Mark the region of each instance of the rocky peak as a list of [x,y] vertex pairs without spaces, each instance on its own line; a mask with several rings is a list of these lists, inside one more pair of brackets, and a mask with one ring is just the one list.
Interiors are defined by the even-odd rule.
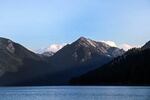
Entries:
[[78,40],[73,43],[73,44],[77,46],[88,47],[92,47],[96,48],[96,42],[90,39],[84,37],[80,37]]
[[81,37],[76,41],[86,41],[87,39],[88,38],[82,37]]
[[76,50],[81,48],[85,51],[92,53],[96,53],[102,55],[100,54],[105,55],[109,55],[115,57],[116,57],[123,54],[124,52],[124,50],[122,50],[116,47],[112,47],[107,44],[103,42],[96,41],[83,37],[81,37],[71,45],[74,47],[75,47]]
[[7,39],[0,37],[0,49],[2,50],[6,50],[11,53],[14,53],[15,51],[14,42],[8,39]]
[[88,39],[84,37],[80,37],[79,39],[74,42],[77,43],[84,43],[88,42]]

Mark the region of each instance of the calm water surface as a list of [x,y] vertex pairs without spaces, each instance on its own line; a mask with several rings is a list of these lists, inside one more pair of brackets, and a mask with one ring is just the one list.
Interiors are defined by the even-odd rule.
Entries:
[[66,87],[60,86],[62,87],[6,87],[0,88],[0,100],[150,100],[150,87],[101,87],[97,86],[93,87],[89,87],[85,86],[85,87],[80,86],[74,87]]

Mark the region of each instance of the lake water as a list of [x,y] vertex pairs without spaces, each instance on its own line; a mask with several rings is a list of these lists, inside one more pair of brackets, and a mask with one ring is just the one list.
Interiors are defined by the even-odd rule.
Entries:
[[60,86],[56,87],[58,86],[54,87],[6,87],[0,88],[0,100],[150,100],[150,87],[106,87],[100,87],[98,86],[92,87],[83,86],[85,87],[80,86],[74,87]]

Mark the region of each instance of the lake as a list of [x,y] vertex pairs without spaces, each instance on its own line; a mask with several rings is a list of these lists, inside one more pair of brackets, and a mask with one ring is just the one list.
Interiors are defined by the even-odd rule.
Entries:
[[0,100],[150,100],[150,87],[123,87],[103,86],[64,86],[50,86],[48,87],[1,87],[0,90]]

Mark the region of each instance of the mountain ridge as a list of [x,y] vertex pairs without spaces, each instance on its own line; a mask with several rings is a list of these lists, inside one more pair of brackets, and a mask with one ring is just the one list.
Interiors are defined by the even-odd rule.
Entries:
[[150,48],[150,41],[148,41],[143,47],[142,45],[142,49],[146,49]]
[[[108,51],[110,48],[115,48],[112,51],[118,50],[118,48],[112,47],[102,42],[98,42],[82,37],[81,37],[74,42],[70,44],[68,44],[61,49],[57,52],[51,57],[50,62],[52,62],[52,65],[55,69],[54,73],[59,73],[60,71],[69,75],[65,76],[64,74],[61,74],[61,76],[64,76],[64,80],[69,81],[70,78],[73,77],[78,76],[82,74],[87,72],[88,71],[97,68],[94,66],[101,65],[102,65],[109,62],[110,61],[116,56],[112,55],[112,53],[109,54]],[[123,53],[119,53],[119,55],[116,55],[119,56],[121,55],[125,52],[120,49],[119,50]],[[59,80],[59,74],[57,80],[58,82]],[[61,68],[60,70],[60,66],[61,64]],[[94,67],[91,67],[92,66]]]
[[125,52],[118,48],[112,47],[106,44],[101,42],[97,42],[93,40],[82,37],[70,44],[68,44],[61,49],[53,55],[51,56],[45,56],[37,54],[27,49],[23,46],[8,39],[2,38],[0,38],[0,57],[1,55],[0,64],[0,84],[1,86],[5,85],[56,85],[60,85],[69,84],[69,80],[73,77],[78,76],[91,70],[96,68],[95,65],[102,65],[112,60],[117,55],[112,55],[114,51],[120,50],[121,53],[118,53],[117,56],[120,56],[120,55]]
[[72,85],[149,85],[150,83],[150,67],[149,69],[150,63],[150,48],[145,48],[143,49],[147,43],[141,48],[134,48],[126,52],[125,54],[114,59],[110,62],[101,67],[98,68],[92,71],[90,71],[78,77],[72,79],[71,82]]

